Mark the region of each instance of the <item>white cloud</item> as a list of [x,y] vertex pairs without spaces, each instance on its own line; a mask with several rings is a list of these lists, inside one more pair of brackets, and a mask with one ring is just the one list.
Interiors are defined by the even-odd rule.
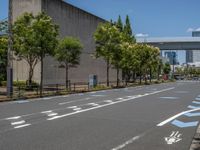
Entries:
[[200,31],[200,27],[195,30],[196,31]]
[[148,37],[150,35],[142,33],[138,33],[137,35],[136,33],[136,37]]
[[193,28],[189,28],[188,27],[187,32],[191,32],[195,30]]
[[200,27],[195,29],[193,28],[189,28],[188,27],[187,32],[200,31]]

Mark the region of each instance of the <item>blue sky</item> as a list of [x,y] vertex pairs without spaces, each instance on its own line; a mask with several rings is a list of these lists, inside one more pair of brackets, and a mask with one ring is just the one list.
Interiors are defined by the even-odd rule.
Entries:
[[[122,15],[123,20],[127,14],[129,15],[131,20],[132,26],[134,33],[140,35],[147,34],[151,37],[160,37],[183,36],[191,36],[191,31],[200,29],[200,0],[65,0],[74,5],[105,19],[110,20],[110,19],[115,20],[118,18],[118,15]],[[7,7],[8,0],[2,0],[0,7],[0,19],[7,18]]]

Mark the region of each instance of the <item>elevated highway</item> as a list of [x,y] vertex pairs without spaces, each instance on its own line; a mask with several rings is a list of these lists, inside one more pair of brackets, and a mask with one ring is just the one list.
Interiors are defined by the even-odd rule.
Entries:
[[138,43],[142,43],[152,45],[160,48],[160,50],[200,50],[200,37],[158,37],[154,38],[148,37],[150,38],[138,38],[137,41]]

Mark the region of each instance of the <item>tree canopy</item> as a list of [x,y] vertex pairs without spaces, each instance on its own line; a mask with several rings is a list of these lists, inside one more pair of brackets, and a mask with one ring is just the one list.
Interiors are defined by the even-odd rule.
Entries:
[[65,37],[64,39],[60,40],[59,44],[56,50],[55,55],[56,59],[61,63],[63,63],[65,64],[66,72],[66,87],[68,90],[68,71],[70,67],[74,67],[79,64],[80,60],[81,49],[83,48],[82,44],[81,43],[77,38],[71,37]]

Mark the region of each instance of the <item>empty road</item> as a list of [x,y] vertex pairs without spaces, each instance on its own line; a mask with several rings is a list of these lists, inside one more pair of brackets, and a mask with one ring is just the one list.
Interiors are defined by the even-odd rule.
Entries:
[[117,89],[64,96],[51,97],[32,100],[24,100],[12,102],[8,102],[0,103],[0,150],[148,150],[189,150],[190,145],[200,119],[200,82],[193,82],[186,81],[182,82],[170,83],[165,84],[145,86],[131,88]]

